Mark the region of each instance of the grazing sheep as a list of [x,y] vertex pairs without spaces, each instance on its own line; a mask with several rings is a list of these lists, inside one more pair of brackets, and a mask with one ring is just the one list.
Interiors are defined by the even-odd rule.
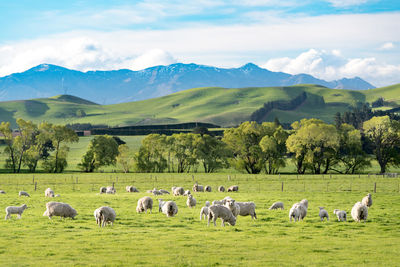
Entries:
[[206,185],[204,190],[206,191],[204,192],[211,192],[212,190],[211,186],[207,185]]
[[48,216],[50,220],[53,216],[60,216],[61,218],[65,218],[69,217],[73,219],[77,214],[76,210],[74,209],[68,204],[60,202],[50,202],[46,203],[46,210],[43,215],[44,216]]
[[227,190],[229,192],[234,192],[238,191],[238,186],[236,185],[232,185],[234,186],[230,186]]
[[235,202],[236,201],[232,199],[228,199],[227,201],[226,199],[224,206],[231,210],[232,214],[236,217],[240,214],[240,206]]
[[187,202],[186,203],[189,208],[195,207],[196,205],[196,199],[190,194],[189,193],[187,200]]
[[257,219],[256,213],[255,210],[256,206],[254,202],[236,202],[236,203],[239,207],[239,215],[242,216],[246,216],[250,215],[252,219]]
[[360,202],[356,202],[351,211],[352,219],[353,217],[354,221],[359,222],[363,219],[365,223],[366,222],[368,215],[368,207],[364,204]]
[[219,186],[218,189],[219,192],[225,192],[225,190],[224,186]]
[[173,191],[173,195],[176,196],[184,195],[185,191],[183,187],[175,187]]
[[137,213],[146,212],[146,214],[148,209],[149,209],[151,214],[152,212],[153,204],[153,200],[148,196],[144,196],[146,197],[143,197],[138,200],[137,207],[136,209]]
[[201,221],[204,214],[204,219],[208,218],[208,209],[210,205],[210,203],[211,202],[207,201],[205,202],[205,206],[201,208],[200,215],[200,219]]
[[338,221],[347,221],[347,213],[344,211],[338,210],[340,209],[336,209],[332,212],[337,215]]
[[270,210],[274,210],[279,209],[283,210],[284,209],[284,205],[283,202],[277,202],[273,203],[269,209]]
[[192,191],[195,192],[204,192],[204,186],[202,185],[198,185],[197,181],[193,186]]
[[367,193],[369,194],[362,199],[362,203],[369,208],[371,205],[372,207],[372,198],[370,193]]
[[24,210],[28,208],[26,204],[24,204],[20,206],[9,206],[5,209],[6,213],[5,220],[11,218],[11,214],[17,214],[18,217],[16,218],[20,219]]
[[101,194],[106,193],[107,189],[106,187],[100,187],[100,192],[99,193]]
[[0,194],[5,194],[7,193],[3,190],[0,190]]
[[321,221],[323,221],[325,217],[326,218],[328,222],[329,220],[329,215],[327,211],[326,211],[324,207],[319,207],[319,216],[321,219]]
[[231,225],[234,226],[236,223],[236,218],[232,213],[230,209],[224,206],[220,205],[213,205],[208,208],[208,227],[211,220],[212,218],[215,227],[216,225],[216,220],[217,218],[221,218],[222,222],[222,226],[225,226],[225,222],[227,222]]
[[190,190],[186,190],[183,195],[186,196],[190,195],[191,194]]
[[60,197],[60,194],[57,194],[53,197]]
[[[293,217],[295,220],[295,221],[300,220],[302,220],[306,217],[307,213],[308,205],[308,201],[305,199],[304,199],[298,203],[295,203],[292,207],[289,212],[289,217],[291,222]],[[297,220],[296,220],[296,218],[297,216]]]
[[170,194],[170,192],[166,190],[162,189],[160,189],[159,192],[163,194]]
[[300,220],[300,210],[296,207],[295,206],[297,203],[293,205],[289,212],[289,216],[290,222],[292,222],[292,218],[293,218],[295,222]]
[[45,197],[54,197],[55,196],[54,192],[51,188],[47,188],[45,191]]
[[152,191],[152,194],[156,196],[158,195],[162,195],[162,193],[158,190],[154,188]]
[[171,217],[175,216],[178,212],[178,208],[175,202],[173,201],[165,201],[167,202],[161,201],[159,205],[161,206],[161,210],[167,217]]
[[19,194],[19,196],[25,196],[30,197],[30,196],[27,192],[23,191],[20,191]]
[[129,192],[139,192],[137,188],[133,186],[128,186],[130,185],[126,186],[126,191]]
[[96,223],[101,227],[107,226],[106,225],[107,223],[111,223],[112,226],[116,216],[115,210],[110,207],[106,206],[102,206],[94,211],[94,216],[96,220]]
[[112,186],[108,186],[106,189],[106,192],[104,193],[109,194],[115,194],[116,193],[116,189]]

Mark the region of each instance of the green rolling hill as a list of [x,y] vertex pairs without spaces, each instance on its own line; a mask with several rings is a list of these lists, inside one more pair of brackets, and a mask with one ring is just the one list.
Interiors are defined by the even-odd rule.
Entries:
[[[16,118],[22,118],[36,122],[47,121],[60,124],[75,123],[107,124],[111,126],[119,126],[139,124],[152,124],[173,123],[194,121],[214,123],[223,126],[231,126],[250,119],[251,114],[262,107],[266,102],[277,101],[289,101],[306,92],[307,98],[293,109],[283,109],[275,108],[266,113],[263,118],[268,121],[272,121],[277,116],[281,122],[291,122],[305,118],[319,118],[329,122],[333,122],[333,117],[336,112],[344,112],[358,103],[372,102],[381,97],[390,102],[391,106],[400,106],[400,84],[392,86],[361,91],[332,89],[316,85],[300,85],[284,87],[256,87],[232,89],[213,87],[191,89],[175,93],[167,96],[134,102],[109,105],[100,105],[74,96],[64,95],[48,98],[18,101],[0,102],[0,120],[15,123]],[[87,115],[82,117],[78,116],[78,110],[83,111]]]

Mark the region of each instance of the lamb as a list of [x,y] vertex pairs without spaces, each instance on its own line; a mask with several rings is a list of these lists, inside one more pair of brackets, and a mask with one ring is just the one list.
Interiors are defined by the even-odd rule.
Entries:
[[162,201],[158,200],[160,201],[159,208],[167,217],[171,217],[175,216],[178,212],[178,208],[175,202],[173,201],[167,201],[165,202],[161,200]]
[[235,202],[236,201],[232,199],[228,199],[227,201],[226,199],[224,206],[228,208],[232,213],[236,218],[240,213],[240,206]]
[[190,194],[189,193],[187,200],[187,202],[186,203],[189,208],[195,207],[196,205],[196,199]]
[[106,206],[102,206],[94,211],[94,216],[96,220],[96,223],[100,226],[98,227],[102,227],[106,226],[107,223],[111,223],[112,226],[116,216],[115,210],[110,207]]
[[232,185],[234,186],[230,186],[227,190],[229,192],[234,192],[238,191],[238,186],[236,185]]
[[363,219],[365,223],[366,222],[368,215],[368,207],[364,204],[360,202],[356,202],[351,211],[352,219],[353,217],[354,221],[359,222]]
[[206,193],[207,192],[211,192],[212,190],[211,186],[207,185],[206,185],[204,189]]
[[303,220],[307,214],[308,205],[308,201],[305,199],[304,199],[298,203],[295,203],[292,207],[289,212],[289,217],[291,222],[292,220],[292,218],[294,218],[296,222],[298,220]]
[[139,191],[136,187],[132,186],[128,186],[130,185],[126,186],[126,191],[129,192],[139,192]]
[[273,203],[269,209],[270,210],[274,210],[279,209],[283,210],[284,209],[284,205],[283,202],[277,202]]
[[3,190],[0,190],[0,194],[5,194],[7,193]]
[[185,191],[183,187],[175,187],[173,191],[173,195],[175,196],[184,195]]
[[208,209],[210,205],[210,203],[211,202],[207,201],[205,202],[205,206],[201,208],[200,215],[200,219],[201,221],[204,214],[204,218],[205,220],[208,216]]
[[215,227],[216,225],[216,220],[217,218],[221,218],[222,222],[222,226],[225,226],[225,222],[227,222],[231,225],[234,226],[236,223],[236,218],[232,213],[230,209],[224,206],[220,205],[213,205],[208,208],[208,227],[212,218]]
[[19,194],[19,196],[25,196],[30,197],[30,196],[27,192],[23,191],[20,191]]
[[109,194],[115,194],[116,193],[116,189],[112,186],[108,186],[106,189],[106,192],[104,193]]
[[50,220],[51,218],[52,220],[52,216],[60,216],[61,218],[65,218],[69,217],[73,219],[77,214],[76,210],[69,205],[70,204],[59,202],[49,202],[47,203],[46,204],[46,210],[43,215],[44,216],[48,216]]
[[163,194],[170,194],[170,192],[166,191],[168,190],[160,189],[159,192]]
[[106,187],[100,187],[100,192],[99,193],[101,194],[106,193],[107,189]]
[[146,196],[144,197],[143,197],[138,200],[137,207],[136,209],[137,213],[146,212],[146,214],[148,209],[149,209],[151,214],[152,212],[153,205],[153,201],[150,197]]
[[219,192],[225,192],[225,190],[224,186],[219,186],[218,189]]
[[292,221],[293,218],[295,222],[300,220],[300,211],[296,206],[296,208],[294,207],[297,203],[293,205],[289,212],[289,218],[291,223]]
[[11,214],[17,214],[18,217],[16,218],[20,219],[24,210],[28,208],[26,204],[24,204],[20,206],[9,206],[5,209],[6,213],[5,220],[11,218]]
[[338,210],[340,209],[336,209],[332,212],[337,215],[338,221],[347,221],[347,213],[344,211]]
[[362,199],[362,203],[369,208],[371,205],[372,207],[372,198],[370,193],[367,193],[369,194]]
[[186,190],[183,195],[186,196],[190,195],[191,194],[190,190]]
[[242,216],[246,216],[250,215],[252,219],[257,219],[256,212],[255,213],[255,208],[256,206],[254,202],[236,202],[240,209],[239,210],[239,215]]
[[204,187],[202,185],[198,185],[198,183],[196,182],[193,187],[193,189],[192,187],[193,192],[204,192]]
[[51,188],[47,188],[45,191],[45,197],[54,197],[55,196],[54,192]]
[[329,220],[329,215],[327,211],[326,211],[324,207],[319,207],[319,216],[321,219],[321,221],[323,221],[325,217],[326,218],[328,222]]

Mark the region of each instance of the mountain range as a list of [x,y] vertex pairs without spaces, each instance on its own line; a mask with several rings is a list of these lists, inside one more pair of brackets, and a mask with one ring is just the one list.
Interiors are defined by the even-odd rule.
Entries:
[[37,98],[44,98],[62,94],[73,95],[94,102],[102,104],[111,104],[142,100],[163,96],[180,91],[192,88],[205,87],[220,87],[231,88],[254,87],[288,86],[300,84],[315,84],[324,86],[328,88],[361,90],[375,88],[371,84],[358,77],[349,79],[345,78],[333,81],[325,81],[306,74],[293,75],[281,72],[274,72],[261,68],[254,64],[250,63],[238,68],[222,68],[193,64],[176,63],[166,66],[157,66],[138,71],[124,69],[111,71],[93,71],[83,72],[49,64],[42,64],[21,73],[16,73],[0,78],[0,101],[23,100]]

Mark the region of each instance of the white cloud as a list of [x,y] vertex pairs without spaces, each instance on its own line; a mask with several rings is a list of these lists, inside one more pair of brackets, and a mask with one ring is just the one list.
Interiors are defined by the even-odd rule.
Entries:
[[395,46],[392,42],[388,42],[383,44],[382,45],[380,48],[380,50],[390,50],[395,48]]
[[176,62],[172,55],[160,49],[154,49],[146,52],[133,60],[130,69],[137,70],[141,70],[150,67],[158,65],[168,65]]
[[365,4],[366,2],[367,4],[368,0],[328,0],[326,1],[330,3],[335,7],[342,7],[342,8]]
[[306,73],[322,79],[329,80],[339,79],[345,77],[349,78],[356,77],[360,77],[372,83],[376,86],[383,86],[398,83],[400,83],[400,65],[395,65],[379,62],[375,57],[363,58],[346,58],[337,50],[329,51],[311,49],[294,58],[287,58],[289,57],[270,59],[261,67],[274,71],[281,71],[293,74]]

